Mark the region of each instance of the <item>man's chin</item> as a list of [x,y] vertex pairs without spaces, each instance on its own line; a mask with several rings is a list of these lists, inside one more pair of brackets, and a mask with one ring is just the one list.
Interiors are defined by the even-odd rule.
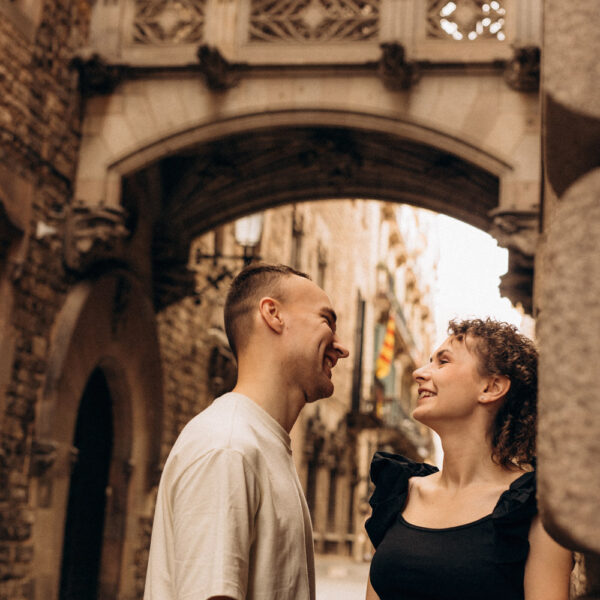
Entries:
[[334,391],[334,387],[333,383],[329,380],[329,385],[324,385],[315,390],[313,394],[307,395],[307,403],[311,403],[316,401],[330,397]]

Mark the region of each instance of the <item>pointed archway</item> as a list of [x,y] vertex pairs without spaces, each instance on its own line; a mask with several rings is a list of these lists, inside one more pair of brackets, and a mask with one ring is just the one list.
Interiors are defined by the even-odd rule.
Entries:
[[111,395],[106,378],[101,369],[96,369],[89,378],[82,397],[78,413],[73,446],[76,450],[76,457],[71,476],[66,522],[63,546],[59,600],[97,600],[98,594],[108,483],[114,433]]

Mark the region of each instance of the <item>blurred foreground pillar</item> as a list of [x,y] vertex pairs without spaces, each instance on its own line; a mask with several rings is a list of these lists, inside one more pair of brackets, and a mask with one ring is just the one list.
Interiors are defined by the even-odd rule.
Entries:
[[536,301],[540,350],[540,405],[538,443],[540,508],[546,529],[562,544],[579,552],[573,594],[580,599],[600,599],[600,371],[598,364],[600,357],[600,61],[600,13],[597,0],[545,0],[542,97],[544,112],[544,151],[545,169],[542,241],[536,264]]

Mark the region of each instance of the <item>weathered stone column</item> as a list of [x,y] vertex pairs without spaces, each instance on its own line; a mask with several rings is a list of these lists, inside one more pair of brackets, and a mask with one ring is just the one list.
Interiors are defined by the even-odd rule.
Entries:
[[545,200],[542,242],[537,264],[536,304],[539,311],[540,377],[540,395],[538,443],[540,508],[546,529],[562,544],[580,552],[574,586],[575,598],[600,599],[600,514],[598,501],[600,490],[600,382],[598,363],[600,359],[600,92],[600,16],[597,0],[547,0],[545,4],[542,85],[544,112]]

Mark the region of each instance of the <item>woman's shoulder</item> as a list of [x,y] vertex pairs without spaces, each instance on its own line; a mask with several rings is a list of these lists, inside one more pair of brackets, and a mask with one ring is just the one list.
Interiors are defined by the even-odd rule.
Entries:
[[536,471],[532,470],[524,473],[516,478],[501,495],[492,514],[493,529],[495,537],[494,551],[497,562],[504,564],[519,562],[525,563],[529,549],[528,537],[532,521],[538,511],[536,497]]
[[437,467],[426,463],[421,463],[413,460],[401,455],[381,451],[375,453],[371,462],[370,473],[371,479],[378,488],[387,488],[392,487],[395,489],[408,486],[408,479],[417,476],[426,476],[438,471]]
[[494,510],[492,515],[495,520],[500,522],[518,520],[523,518],[530,519],[537,512],[536,491],[536,471],[533,470],[524,472],[515,478],[507,489],[502,493]]
[[377,546],[397,516],[402,510],[406,501],[408,490],[408,482],[411,477],[421,477],[429,475],[438,471],[437,467],[426,463],[420,463],[403,456],[386,452],[376,452],[373,458],[370,471],[371,479],[375,485],[375,489],[369,501],[372,508],[372,515],[366,523],[367,532],[374,545]]

